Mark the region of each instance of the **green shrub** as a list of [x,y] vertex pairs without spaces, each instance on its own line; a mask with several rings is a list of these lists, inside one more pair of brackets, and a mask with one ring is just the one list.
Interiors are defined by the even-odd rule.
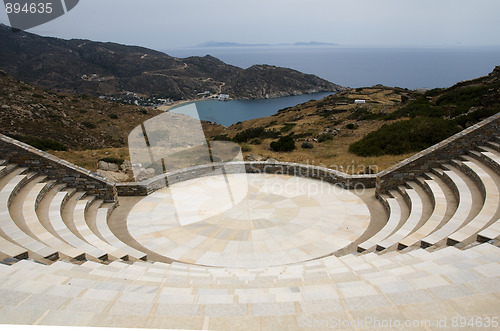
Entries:
[[213,137],[212,138],[213,141],[231,141],[231,138],[226,135],[228,134],[220,134],[222,135],[217,135]]
[[112,119],[118,119],[118,115],[114,114],[109,114],[109,117]]
[[436,88],[429,90],[424,93],[425,96],[433,97],[438,95],[443,92],[443,88]]
[[492,86],[471,86],[469,87],[465,87],[454,89],[456,90],[449,91],[440,96],[436,101],[436,105],[461,104],[465,104],[468,106],[475,101],[481,96],[485,94]]
[[409,117],[414,118],[418,116],[435,117],[443,117],[445,114],[444,110],[439,107],[435,107],[426,97],[419,97],[418,99],[414,100],[390,114],[385,116],[383,120],[391,120],[398,119],[404,117]]
[[249,143],[253,145],[258,145],[262,144],[262,139],[260,138],[254,138],[250,140]]
[[323,142],[333,140],[334,136],[330,133],[323,133],[319,135],[317,139],[318,139],[318,142]]
[[279,140],[271,142],[270,144],[270,148],[274,151],[280,152],[284,151],[284,152],[293,150],[296,148],[293,136],[288,135],[288,136],[281,137]]
[[238,133],[233,139],[234,142],[241,143],[247,142],[250,140],[254,138],[262,138],[260,139],[269,138],[277,138],[280,134],[280,133],[273,130],[267,130],[263,127],[257,127],[253,128],[250,128]]
[[305,133],[295,134],[294,133],[293,138],[296,139],[300,139],[312,136],[314,134],[311,132],[303,132]]
[[90,129],[92,129],[96,128],[96,125],[90,122],[86,121],[82,122],[81,124]]
[[303,142],[301,145],[302,149],[312,149],[314,147],[312,143],[307,142]]
[[244,143],[241,147],[241,151],[244,152],[250,152],[252,149],[249,145],[245,144]]
[[46,150],[63,151],[67,151],[68,147],[60,142],[50,139],[46,138],[42,138],[30,136],[15,135],[11,135],[12,138],[16,139],[32,146],[38,149],[46,151]]
[[124,164],[122,163],[126,160],[120,158],[110,157],[105,157],[98,160],[101,161],[108,163],[111,163],[119,165]]
[[346,125],[346,128],[352,130],[354,130],[358,128],[358,127],[357,125],[353,123],[350,123]]
[[439,142],[460,131],[459,127],[450,121],[447,121],[443,119],[422,117],[384,125],[378,130],[370,133],[360,140],[350,145],[349,151],[359,156],[397,155],[415,152],[422,150]]
[[455,123],[463,128],[465,128],[467,123],[471,123],[474,124],[482,120],[499,112],[500,108],[496,107],[498,108],[481,108],[476,110],[476,111],[456,117],[453,121]]
[[287,132],[291,131],[296,125],[296,123],[284,123],[284,126],[279,130],[284,133]]
[[143,109],[139,111],[141,112],[140,113],[144,115],[148,114],[147,113],[147,110]]

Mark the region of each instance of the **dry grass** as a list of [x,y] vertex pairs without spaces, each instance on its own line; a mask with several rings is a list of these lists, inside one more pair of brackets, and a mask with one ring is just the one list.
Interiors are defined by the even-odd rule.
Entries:
[[108,148],[96,150],[72,151],[49,151],[50,153],[79,166],[92,171],[98,170],[97,169],[98,160],[106,157],[112,157],[124,159],[129,161],[129,153],[127,147],[120,148]]

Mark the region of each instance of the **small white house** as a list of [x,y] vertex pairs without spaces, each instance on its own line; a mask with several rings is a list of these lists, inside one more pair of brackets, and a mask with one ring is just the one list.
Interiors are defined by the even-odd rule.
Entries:
[[365,104],[366,102],[366,100],[358,99],[357,99],[353,102],[356,104]]
[[229,99],[229,95],[227,94],[219,94],[218,99],[220,101],[227,101]]

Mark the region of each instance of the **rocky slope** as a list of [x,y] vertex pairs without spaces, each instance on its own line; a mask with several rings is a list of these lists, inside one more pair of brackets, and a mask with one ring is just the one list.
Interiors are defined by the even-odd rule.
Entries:
[[132,92],[148,96],[154,95],[167,98],[180,99],[194,98],[199,93],[207,91],[214,93],[228,93],[234,98],[249,99],[269,98],[324,91],[339,91],[342,87],[312,75],[307,75],[294,70],[265,65],[258,65],[245,69],[227,64],[211,56],[199,57],[177,58],[146,48],[85,40],[66,40],[40,36],[20,31],[16,32],[4,25],[0,25],[0,68],[17,78],[42,88],[59,91],[105,95],[116,95],[126,92]]
[[128,133],[135,127],[147,119],[160,114],[158,111],[101,100],[91,96],[56,93],[39,89],[17,80],[0,70],[0,133],[12,136],[32,144],[36,142],[47,145],[54,141],[60,144],[58,148],[82,149],[126,146]]

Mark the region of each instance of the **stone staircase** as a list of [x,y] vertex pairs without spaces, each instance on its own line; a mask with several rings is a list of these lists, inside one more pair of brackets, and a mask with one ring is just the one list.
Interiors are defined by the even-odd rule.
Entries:
[[[483,242],[496,239],[500,236],[500,207],[500,152],[492,148],[486,147],[480,147],[476,150],[471,150],[465,155],[461,155],[421,176],[389,193],[392,197],[382,195],[378,196],[386,206],[389,215],[387,223],[381,230],[366,241],[358,245],[358,252],[371,251],[375,250],[383,252],[397,246],[398,250],[410,247],[440,247],[444,245],[456,245],[460,247],[464,247],[476,241]],[[402,222],[400,210],[404,203],[410,209],[410,213]],[[496,143],[490,142],[488,146]],[[420,187],[418,191],[416,185]]]

